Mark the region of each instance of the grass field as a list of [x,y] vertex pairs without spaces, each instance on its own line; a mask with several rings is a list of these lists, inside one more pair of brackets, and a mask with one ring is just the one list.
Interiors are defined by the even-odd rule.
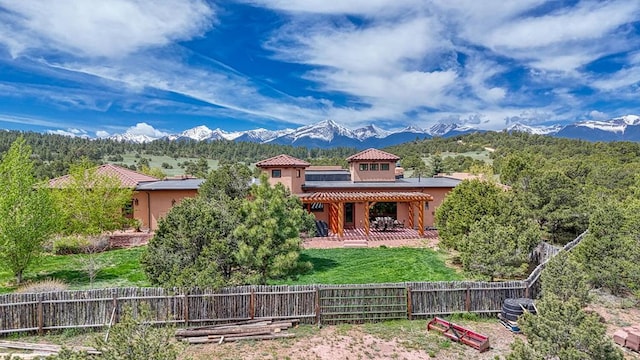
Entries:
[[[149,163],[150,167],[155,168],[160,168],[167,176],[184,175],[184,169],[178,166],[178,163],[183,163],[186,161],[198,162],[199,158],[195,158],[181,157],[175,158],[163,155],[163,156],[150,155],[142,154],[143,158],[151,159]],[[123,161],[115,163],[122,163],[128,165],[135,165],[139,159],[134,153],[123,154]],[[215,171],[218,167],[219,161],[217,160],[208,159],[209,169]],[[168,169],[162,168],[163,163],[169,164],[172,168]],[[107,157],[102,160],[108,163]]]
[[281,284],[352,284],[397,282],[412,281],[435,281],[458,280],[463,277],[454,270],[445,265],[444,255],[427,248],[381,248],[341,249],[309,249],[302,252],[301,259],[313,263],[313,270],[309,273],[292,280],[275,282]]
[[[96,260],[101,270],[97,274],[93,287],[95,288],[129,286],[149,286],[146,276],[140,267],[139,260],[144,248],[136,248],[116,250],[95,254]],[[87,272],[83,270],[86,266],[87,255],[45,255],[38,263],[31,266],[24,274],[24,281],[29,282],[35,282],[47,279],[57,279],[67,283],[71,289],[85,289],[91,287]],[[0,272],[0,294],[15,290],[12,273],[3,268]]]
[[[458,280],[463,277],[453,269],[446,267],[443,255],[430,249],[410,248],[379,248],[339,249],[309,249],[302,252],[302,260],[313,263],[313,270],[294,279],[276,281],[272,284],[334,284],[424,281]],[[93,288],[137,286],[151,286],[139,265],[139,259],[145,247],[115,250],[94,255],[101,269],[94,280]],[[24,277],[25,281],[32,282],[48,279],[58,279],[68,284],[73,289],[84,289],[92,287],[86,269],[86,255],[69,255],[61,256],[47,255],[25,272]],[[15,290],[12,273],[3,269],[0,273],[0,294]]]

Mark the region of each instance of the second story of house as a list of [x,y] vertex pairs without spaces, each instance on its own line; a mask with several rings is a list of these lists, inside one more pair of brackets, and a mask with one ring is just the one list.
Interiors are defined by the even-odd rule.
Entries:
[[273,185],[277,183],[281,183],[285,186],[290,189],[291,193],[296,194],[302,193],[302,187],[305,181],[305,169],[309,167],[309,163],[291,156],[282,154],[256,163],[256,167],[260,168],[267,176],[270,184]]
[[313,166],[302,160],[286,155],[280,155],[261,161],[256,164],[267,176],[271,184],[281,183],[290,189],[293,194],[321,191],[422,191],[426,188],[442,188],[451,189],[461,181],[447,178],[411,178],[407,179],[398,177],[396,164],[399,159],[398,156],[376,149],[367,149],[347,158],[349,169],[344,169],[338,166]]
[[398,156],[381,150],[371,148],[352,155],[346,159],[349,165],[349,171],[351,175],[351,181],[355,183],[362,182],[395,182],[396,178],[395,176],[396,164],[400,159]]

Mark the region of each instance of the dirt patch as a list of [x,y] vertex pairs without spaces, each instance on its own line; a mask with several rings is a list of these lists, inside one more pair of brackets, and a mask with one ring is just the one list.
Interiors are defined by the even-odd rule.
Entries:
[[491,359],[509,352],[509,347],[515,336],[494,320],[486,320],[479,322],[457,322],[490,337],[491,349],[482,353],[465,345],[455,343],[439,334],[426,331],[426,321],[407,321],[396,323],[389,329],[383,324],[329,326],[320,329],[310,325],[301,326],[295,330],[297,337],[293,339],[271,341],[198,345],[191,346],[185,355],[194,359],[303,359],[331,360],[336,359],[403,359],[407,360],[428,359]]

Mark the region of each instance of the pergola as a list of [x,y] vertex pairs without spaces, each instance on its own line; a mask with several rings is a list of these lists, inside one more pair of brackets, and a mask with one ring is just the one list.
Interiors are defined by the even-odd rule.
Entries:
[[352,202],[357,203],[364,203],[364,208],[365,212],[364,217],[365,233],[369,236],[370,228],[370,223],[369,219],[371,207],[379,202],[409,203],[409,227],[414,228],[414,210],[416,206],[418,210],[418,229],[421,236],[424,236],[424,213],[425,203],[429,201],[433,201],[433,197],[429,194],[418,192],[316,192],[310,193],[298,194],[303,204],[307,204],[308,209],[314,203],[318,203],[329,204],[329,214],[331,231],[338,234],[342,238],[344,231],[344,204]]

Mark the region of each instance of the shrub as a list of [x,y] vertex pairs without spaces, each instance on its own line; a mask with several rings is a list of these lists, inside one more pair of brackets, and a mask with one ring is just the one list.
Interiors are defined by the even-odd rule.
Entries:
[[59,255],[78,254],[87,252],[87,251],[92,245],[90,241],[84,237],[72,235],[58,238],[59,239],[54,240],[53,246],[53,250],[54,254]]
[[46,292],[63,291],[68,289],[68,285],[62,281],[57,279],[50,279],[41,281],[24,285],[20,287],[16,290],[16,293],[39,293]]

